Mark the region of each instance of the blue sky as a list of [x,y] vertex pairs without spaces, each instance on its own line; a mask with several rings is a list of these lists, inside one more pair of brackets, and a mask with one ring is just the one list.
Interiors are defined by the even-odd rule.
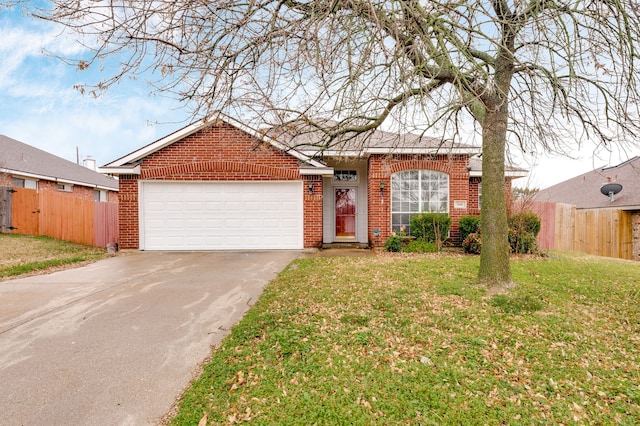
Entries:
[[[79,154],[80,161],[90,155],[101,166],[188,124],[191,115],[176,101],[150,94],[150,89],[143,80],[127,80],[111,88],[98,98],[79,92],[72,87],[77,84],[98,82],[101,78],[98,70],[80,71],[43,52],[64,56],[82,56],[83,50],[73,37],[61,35],[61,31],[52,24],[25,17],[17,10],[0,10],[0,133],[74,162]],[[519,186],[543,188],[589,171],[597,167],[617,164],[629,157],[640,154],[640,150],[622,156],[601,152],[594,156],[592,147],[587,146],[583,150],[572,153],[576,160],[542,155],[517,158],[519,166],[530,169],[530,178],[516,181]]]
[[60,30],[51,24],[25,17],[18,11],[1,10],[0,15],[0,133],[74,162],[78,151],[81,160],[87,156],[92,156],[100,166],[155,140],[187,124],[188,114],[177,102],[149,94],[148,86],[142,81],[131,81],[115,86],[98,99],[88,94],[83,95],[72,86],[81,83],[94,83],[100,80],[99,70],[80,71],[43,52],[64,56],[82,55],[83,50],[73,39],[60,36]]

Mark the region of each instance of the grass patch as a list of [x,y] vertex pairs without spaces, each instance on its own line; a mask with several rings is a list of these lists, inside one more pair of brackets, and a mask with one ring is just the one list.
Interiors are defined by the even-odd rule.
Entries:
[[490,303],[491,305],[500,309],[504,312],[507,313],[519,314],[525,312],[533,312],[541,310],[543,307],[543,303],[536,298],[528,295],[512,297],[503,294],[492,296]]
[[363,258],[316,258],[296,260],[296,268],[288,268],[270,283],[257,303],[215,351],[199,379],[185,392],[173,425],[197,425],[206,413],[209,424],[342,424],[365,425],[408,424],[636,424],[640,414],[640,272],[639,264],[555,253],[545,258],[521,258],[512,260],[514,279],[520,284],[505,295],[490,297],[475,281],[479,258],[456,255],[399,256],[385,255]]
[[58,240],[46,237],[15,234],[0,234],[0,279],[42,271],[48,270],[75,263],[96,260],[107,256],[105,249]]

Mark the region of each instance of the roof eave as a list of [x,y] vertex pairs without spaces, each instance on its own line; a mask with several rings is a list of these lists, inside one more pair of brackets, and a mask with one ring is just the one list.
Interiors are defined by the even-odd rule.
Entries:
[[505,171],[505,177],[518,178],[528,177],[528,172],[524,171]]
[[[524,171],[505,171],[505,177],[518,178],[520,178],[528,176],[528,172]],[[482,177],[482,171],[480,170],[472,170],[468,173],[470,177]]]
[[94,188],[107,190],[114,191],[118,191],[118,187],[111,187],[94,183],[85,182],[52,176],[43,175],[26,172],[21,171],[12,169],[4,168],[0,168],[0,172],[27,178],[29,178],[54,182],[82,186],[90,188]]
[[50,176],[26,172],[14,169],[4,168],[0,168],[0,173],[4,173],[13,175],[17,175],[29,178],[30,178],[55,181],[57,179],[55,178]]
[[119,175],[140,175],[141,171],[140,164],[133,166],[127,165],[129,166],[108,166],[108,165],[98,168],[98,172],[106,174]]
[[129,163],[133,163],[138,161],[153,153],[158,151],[200,130],[213,122],[213,119],[209,120],[202,119],[185,127],[162,138],[107,164],[99,169],[116,169],[124,166]]
[[114,170],[127,164],[137,162],[150,155],[180,140],[193,134],[214,123],[218,120],[222,121],[260,140],[273,146],[278,149],[291,155],[295,158],[304,162],[314,167],[324,167],[324,165],[311,157],[297,150],[290,148],[274,139],[236,120],[219,112],[207,119],[202,119],[133,152],[112,162],[105,165],[102,169]]
[[326,157],[360,157],[365,158],[371,155],[406,154],[413,155],[467,155],[471,156],[479,153],[481,150],[474,148],[454,148],[452,149],[442,148],[366,148],[361,150],[324,150],[311,153],[311,151],[307,151],[311,157],[311,155],[320,154]]
[[459,147],[451,148],[444,147],[432,148],[416,147],[418,148],[369,148],[364,151],[370,154],[427,154],[434,155],[432,154],[441,155],[475,155],[482,151],[478,148],[463,148]]
[[576,207],[577,210],[604,209],[618,210],[629,211],[633,211],[640,210],[640,204],[638,205],[628,205],[612,206],[610,205],[604,206]]
[[300,168],[300,174],[304,176],[310,175],[333,176],[334,174],[334,169],[330,167],[319,167],[317,168]]

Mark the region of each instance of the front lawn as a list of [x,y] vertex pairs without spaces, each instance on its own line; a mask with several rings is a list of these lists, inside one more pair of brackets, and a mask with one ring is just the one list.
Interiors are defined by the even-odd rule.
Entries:
[[209,424],[349,424],[358,425],[419,424],[637,424],[640,416],[640,264],[567,253],[555,253],[545,258],[521,258],[512,260],[514,279],[520,284],[506,295],[489,296],[475,281],[479,262],[478,257],[457,255],[428,255],[416,256],[383,254],[361,258],[330,257],[297,260],[265,289],[263,296],[213,353],[201,376],[184,395],[173,425],[197,425],[205,416]]
[[82,262],[96,260],[107,256],[106,249],[78,244],[54,239],[48,237],[13,234],[0,234],[0,280],[21,275],[45,271],[50,271],[55,268],[64,267]]

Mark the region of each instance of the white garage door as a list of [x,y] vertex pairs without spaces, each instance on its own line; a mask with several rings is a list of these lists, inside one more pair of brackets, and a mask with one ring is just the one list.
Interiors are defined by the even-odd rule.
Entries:
[[303,249],[303,215],[302,182],[282,182],[142,182],[140,189],[140,248],[144,250],[225,250],[248,249]]

